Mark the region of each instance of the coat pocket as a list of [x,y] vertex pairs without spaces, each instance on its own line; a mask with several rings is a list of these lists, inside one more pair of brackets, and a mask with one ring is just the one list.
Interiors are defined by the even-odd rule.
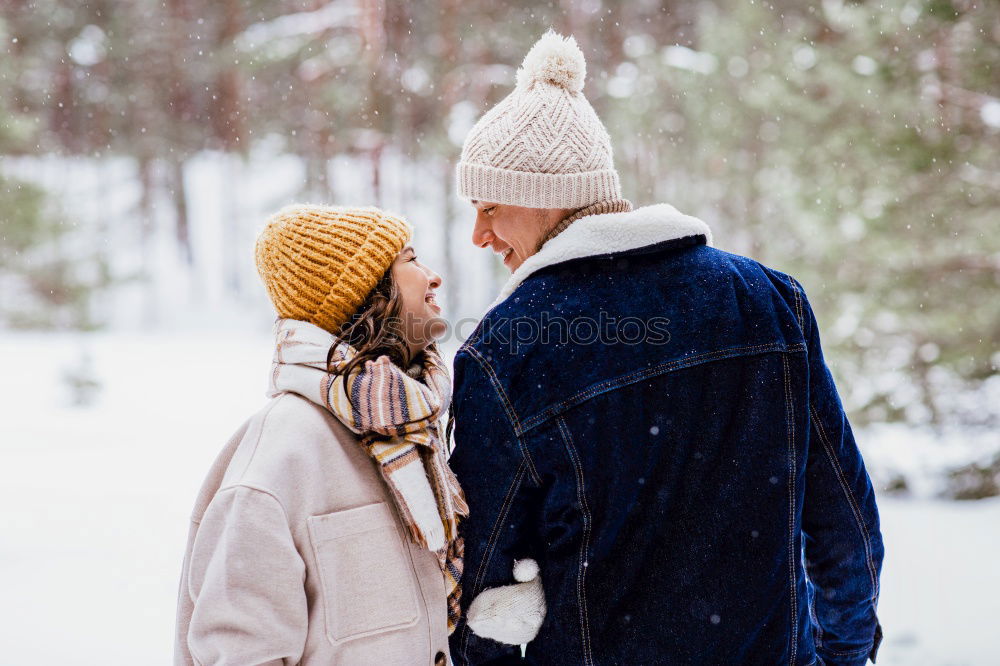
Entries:
[[409,551],[400,534],[390,506],[384,502],[307,518],[308,529],[319,573],[328,639],[334,644],[415,625],[420,617],[415,576]]

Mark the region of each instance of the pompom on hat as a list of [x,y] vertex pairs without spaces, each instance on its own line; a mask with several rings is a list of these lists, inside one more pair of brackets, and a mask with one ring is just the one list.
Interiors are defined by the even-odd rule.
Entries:
[[582,92],[586,74],[586,65],[584,56],[573,37],[563,37],[550,30],[535,44],[525,57],[516,75],[517,88],[524,89],[536,83],[548,84],[563,88],[572,92]]
[[411,227],[405,220],[372,207],[365,208],[296,204],[285,207],[270,217],[256,240],[255,255],[258,272],[279,317],[307,321],[335,334],[356,313],[411,237]]
[[579,209],[598,202],[621,198],[619,178],[613,164],[611,142],[607,131],[582,93],[586,74],[585,59],[574,38],[561,36],[550,30],[529,51],[517,73],[515,90],[484,115],[471,130],[465,141],[457,170],[458,192],[464,198],[526,207]]

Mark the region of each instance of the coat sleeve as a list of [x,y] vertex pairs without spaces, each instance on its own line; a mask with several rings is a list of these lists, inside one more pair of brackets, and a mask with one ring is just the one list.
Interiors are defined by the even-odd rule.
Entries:
[[809,414],[810,428],[802,525],[806,570],[808,574],[812,620],[818,653],[827,665],[862,666],[869,658],[874,662],[882,634],[876,613],[883,549],[874,490],[830,372],[824,360],[816,319],[800,287],[797,283],[796,305],[806,338],[809,369]]
[[305,565],[294,545],[284,510],[276,498],[260,490],[238,486],[220,490],[212,500],[201,522],[190,555],[188,589],[193,605],[188,637],[188,647],[196,664],[217,666],[288,665],[299,663],[304,649],[308,620],[304,583]]
[[450,463],[460,482],[469,505],[470,515],[462,522],[460,530],[465,544],[464,567],[462,578],[462,618],[450,639],[450,650],[456,666],[522,664],[521,647],[502,643],[476,635],[464,621],[470,604],[483,590],[513,583],[512,568],[516,560],[528,557],[537,558],[537,515],[540,505],[537,486],[533,480],[521,443],[517,439],[503,403],[483,366],[484,360],[475,358],[475,352],[461,352],[456,359],[455,418],[455,448]]

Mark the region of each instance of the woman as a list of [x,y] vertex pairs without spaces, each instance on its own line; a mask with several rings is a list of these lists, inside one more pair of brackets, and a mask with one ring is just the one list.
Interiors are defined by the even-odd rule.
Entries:
[[442,280],[419,262],[409,242],[411,231],[407,222],[376,209],[296,205],[284,209],[270,219],[255,246],[258,270],[277,313],[277,348],[270,378],[270,402],[235,434],[212,467],[193,513],[180,590],[175,657],[176,664],[446,664],[448,634],[457,620],[461,549],[456,523],[468,512],[462,493],[446,462],[441,421],[450,403],[449,377],[433,341],[446,330],[434,295]]

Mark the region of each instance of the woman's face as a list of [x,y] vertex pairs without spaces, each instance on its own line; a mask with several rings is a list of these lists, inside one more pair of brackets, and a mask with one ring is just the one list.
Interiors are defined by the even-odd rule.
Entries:
[[429,268],[420,263],[412,247],[407,245],[394,261],[390,269],[400,297],[402,322],[401,327],[412,354],[416,355],[446,332],[447,324],[441,317],[441,309],[435,300],[435,292],[442,282],[441,278]]

